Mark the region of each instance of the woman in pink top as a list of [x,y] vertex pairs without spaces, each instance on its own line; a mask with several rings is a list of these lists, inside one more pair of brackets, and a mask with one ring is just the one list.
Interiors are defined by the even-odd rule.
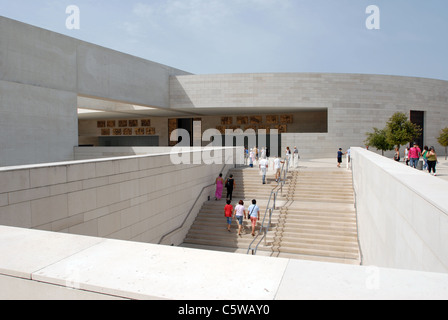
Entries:
[[216,180],[216,185],[215,200],[221,200],[222,198],[222,194],[224,185],[224,181],[222,177],[224,175],[220,174],[218,178]]
[[416,168],[417,168],[421,154],[421,150],[416,143],[415,145],[414,143],[414,147],[409,150],[410,166]]

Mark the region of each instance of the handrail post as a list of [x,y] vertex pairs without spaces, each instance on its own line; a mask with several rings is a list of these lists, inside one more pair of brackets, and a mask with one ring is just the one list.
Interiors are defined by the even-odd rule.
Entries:
[[264,228],[264,245],[267,246],[267,228]]
[[277,201],[277,197],[278,193],[277,191],[274,195],[274,204],[273,207],[275,211]]

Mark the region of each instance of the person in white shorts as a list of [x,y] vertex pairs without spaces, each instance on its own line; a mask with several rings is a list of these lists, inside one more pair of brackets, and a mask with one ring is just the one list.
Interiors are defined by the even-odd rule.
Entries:
[[260,171],[261,169],[262,177],[263,177],[262,180],[263,184],[266,184],[266,178],[268,166],[268,159],[267,161],[266,157],[263,157],[261,161],[260,159],[259,165]]
[[234,218],[236,218],[239,227],[238,236],[241,236],[241,233],[243,225],[243,218],[247,218],[243,200],[240,200],[238,205],[235,207],[234,214]]
[[281,164],[285,163],[283,162],[277,157],[276,157],[274,161],[274,169],[276,173],[275,180],[276,178],[276,182],[279,182],[280,177],[281,173]]

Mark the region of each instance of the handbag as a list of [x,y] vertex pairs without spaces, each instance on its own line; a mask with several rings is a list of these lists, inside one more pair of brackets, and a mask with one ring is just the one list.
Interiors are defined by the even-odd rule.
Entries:
[[254,205],[252,210],[250,214],[249,215],[248,219],[250,220],[253,212],[255,209],[255,205]]

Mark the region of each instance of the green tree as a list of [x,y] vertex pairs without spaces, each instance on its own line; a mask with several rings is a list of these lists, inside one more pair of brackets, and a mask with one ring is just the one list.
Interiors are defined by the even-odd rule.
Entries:
[[377,128],[373,128],[375,132],[371,133],[367,133],[367,139],[365,140],[365,144],[371,146],[375,147],[377,150],[381,150],[382,151],[382,155],[384,156],[384,152],[387,151],[393,150],[394,146],[394,145],[390,143],[387,139],[386,130],[381,130]]
[[411,142],[415,139],[420,137],[422,133],[422,129],[418,126],[409,121],[407,116],[403,113],[398,112],[393,115],[388,122],[385,130],[386,132],[387,139],[389,143],[400,148],[401,146]]
[[448,142],[448,127],[447,127],[440,132],[440,137],[439,135],[438,140],[439,144],[445,147],[445,160],[447,160],[447,156]]

